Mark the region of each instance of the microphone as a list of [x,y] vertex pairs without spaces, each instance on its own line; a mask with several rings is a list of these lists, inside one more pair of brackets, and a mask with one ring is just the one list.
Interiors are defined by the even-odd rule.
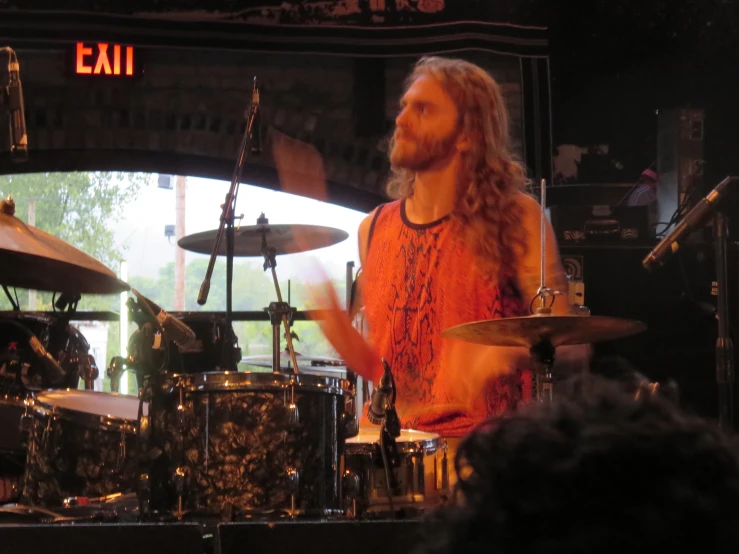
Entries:
[[12,49],[7,48],[9,55],[8,71],[9,73],[9,82],[6,93],[10,119],[9,125],[10,129],[10,146],[11,160],[17,162],[23,162],[28,160],[28,143],[26,129],[22,87],[19,74],[19,65],[15,53]]
[[383,363],[385,371],[377,387],[373,391],[371,400],[367,410],[367,418],[373,424],[377,425],[381,424],[392,404],[391,398],[393,393],[394,382],[391,370],[387,363],[383,358]]
[[142,295],[134,289],[131,289],[139,301],[156,321],[160,327],[164,336],[169,340],[173,341],[180,349],[190,351],[198,349],[196,336],[193,330],[185,323],[172,316],[155,303]]
[[253,119],[250,136],[249,136],[252,154],[257,155],[261,154],[262,147],[261,134],[261,120],[260,99],[260,95],[257,78],[255,75],[253,82],[252,99],[250,110]]
[[700,226],[708,214],[712,212],[721,196],[725,191],[728,184],[734,180],[734,177],[727,176],[724,180],[719,183],[709,194],[700,200],[665,238],[661,240],[658,244],[643,260],[642,264],[647,270],[651,270],[655,265],[661,265],[666,257],[679,249],[679,242],[693,230]]

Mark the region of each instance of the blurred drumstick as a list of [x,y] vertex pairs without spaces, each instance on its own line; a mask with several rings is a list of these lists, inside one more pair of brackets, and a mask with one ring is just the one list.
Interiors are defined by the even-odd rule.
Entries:
[[[310,257],[307,279],[309,283],[309,295],[321,317],[315,319],[321,330],[341,358],[345,360],[351,369],[366,379],[377,382],[384,371],[379,355],[354,327],[348,315],[341,307],[336,290],[319,261],[314,257]],[[288,136],[274,129],[269,130],[269,140],[282,191],[288,193],[307,197],[321,201],[328,200],[325,171],[322,154],[312,145]],[[309,245],[304,244],[300,233],[295,233],[295,252],[312,250]]]

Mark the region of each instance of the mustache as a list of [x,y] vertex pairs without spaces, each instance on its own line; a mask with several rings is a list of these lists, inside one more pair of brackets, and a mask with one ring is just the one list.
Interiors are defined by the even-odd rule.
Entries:
[[418,138],[414,135],[408,132],[401,132],[397,131],[393,134],[392,141],[395,142],[401,140],[412,141],[417,142]]

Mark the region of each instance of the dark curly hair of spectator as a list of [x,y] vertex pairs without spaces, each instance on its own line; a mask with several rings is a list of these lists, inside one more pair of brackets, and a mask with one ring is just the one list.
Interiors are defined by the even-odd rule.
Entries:
[[454,503],[434,513],[426,523],[422,551],[426,554],[581,554],[631,554],[660,552],[698,554],[739,551],[739,456],[735,442],[712,423],[685,413],[673,402],[657,395],[635,394],[620,384],[593,376],[579,376],[557,390],[553,404],[533,404],[503,420],[472,432],[459,447],[456,463],[459,476]]

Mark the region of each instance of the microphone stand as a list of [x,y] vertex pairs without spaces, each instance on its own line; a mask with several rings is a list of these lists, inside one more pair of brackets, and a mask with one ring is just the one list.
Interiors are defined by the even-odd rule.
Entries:
[[733,343],[730,331],[728,285],[728,247],[727,240],[728,218],[722,211],[718,209],[714,222],[714,229],[716,261],[717,303],[718,329],[715,354],[716,374],[718,389],[719,426],[728,431],[733,430],[733,419],[734,415],[733,400],[734,372],[734,354]]
[[[227,308],[226,317],[228,325],[232,325],[232,291],[234,244],[234,214],[238,191],[238,186],[240,182],[247,151],[252,140],[254,126],[259,114],[258,93],[253,95],[248,117],[230,187],[225,200],[218,230],[206,273],[202,283],[197,301],[202,307],[207,301],[215,262],[224,232],[226,232],[227,240]],[[254,89],[256,92],[256,76],[254,82]]]
[[397,392],[394,377],[386,360],[383,358],[382,362],[385,367],[386,372],[390,377],[390,382],[392,391],[386,403],[384,416],[381,423],[379,446],[383,463],[385,475],[385,485],[391,519],[395,519],[395,512],[392,497],[392,493],[397,487],[397,482],[390,466],[396,466],[398,462],[398,458],[397,445],[394,439],[400,436],[401,432],[401,427],[395,406],[396,394]]

